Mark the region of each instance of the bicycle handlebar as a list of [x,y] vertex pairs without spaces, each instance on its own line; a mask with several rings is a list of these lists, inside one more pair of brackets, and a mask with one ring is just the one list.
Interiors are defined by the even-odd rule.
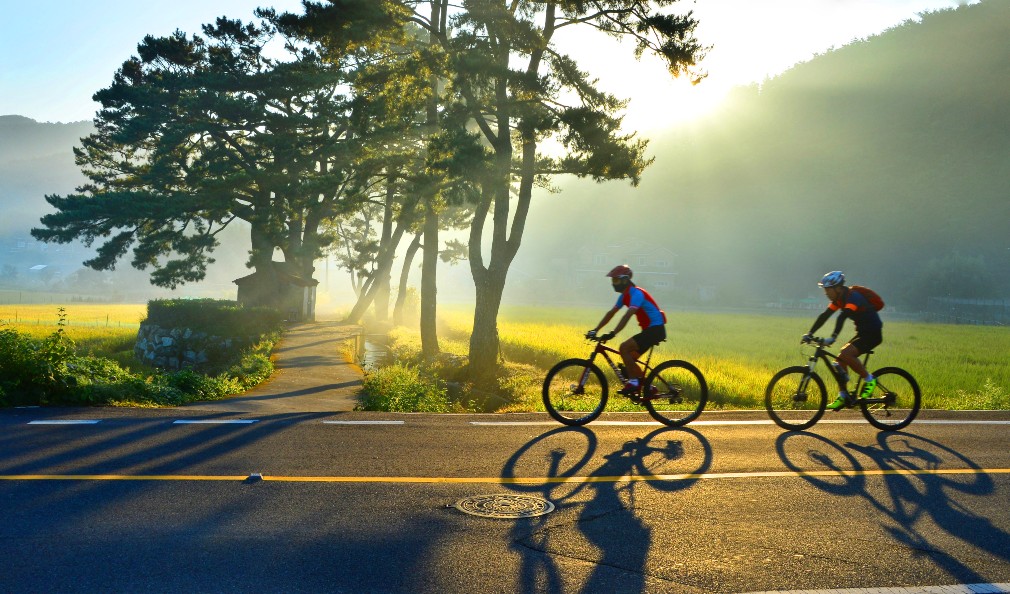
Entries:
[[[824,347],[829,345],[825,337],[812,337],[801,340],[801,344],[811,344],[815,345],[819,347]],[[833,342],[829,344],[833,344],[834,340]]]

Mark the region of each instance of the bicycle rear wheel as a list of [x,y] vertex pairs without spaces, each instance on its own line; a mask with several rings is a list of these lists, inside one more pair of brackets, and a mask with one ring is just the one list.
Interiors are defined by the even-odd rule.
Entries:
[[765,396],[765,407],[770,417],[778,426],[788,430],[803,430],[813,426],[826,411],[827,393],[823,380],[805,366],[794,366],[782,370],[775,374],[767,386]]
[[594,364],[587,360],[579,359],[568,359],[557,364],[547,373],[542,390],[542,396],[545,409],[552,418],[565,425],[576,426],[585,425],[599,416],[606,405],[608,397],[608,385],[602,371]]
[[868,422],[876,428],[887,431],[901,429],[909,425],[915,418],[921,406],[921,392],[916,380],[905,370],[894,367],[884,367],[872,373],[877,381],[877,387],[870,400],[883,398],[885,402],[859,402],[862,413]]
[[666,361],[656,366],[649,375],[643,387],[641,399],[652,417],[668,426],[682,426],[697,418],[701,413],[707,401],[708,391],[706,382],[701,372],[690,363],[683,361]]

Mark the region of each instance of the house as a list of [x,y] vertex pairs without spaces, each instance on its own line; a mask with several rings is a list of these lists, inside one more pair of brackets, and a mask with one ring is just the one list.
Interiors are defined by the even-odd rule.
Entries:
[[232,281],[238,286],[237,301],[243,305],[253,307],[271,307],[282,310],[290,321],[313,321],[315,317],[316,292],[318,281],[311,279],[306,279],[290,273],[288,265],[283,262],[272,262],[272,266],[264,270],[258,270],[252,274]]

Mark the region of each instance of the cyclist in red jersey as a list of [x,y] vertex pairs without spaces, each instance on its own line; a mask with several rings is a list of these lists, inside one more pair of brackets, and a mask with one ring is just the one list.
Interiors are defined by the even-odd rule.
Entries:
[[597,326],[586,334],[587,338],[594,338],[599,330],[607,324],[623,306],[629,308],[612,331],[599,337],[604,341],[612,338],[624,328],[632,316],[636,316],[641,332],[624,341],[619,348],[628,376],[628,381],[620,393],[631,396],[635,395],[640,391],[643,372],[636,362],[641,353],[666,339],[666,316],[649,293],[631,281],[633,271],[626,265],[619,265],[605,275],[611,279],[613,289],[621,295],[612,309],[607,312]]

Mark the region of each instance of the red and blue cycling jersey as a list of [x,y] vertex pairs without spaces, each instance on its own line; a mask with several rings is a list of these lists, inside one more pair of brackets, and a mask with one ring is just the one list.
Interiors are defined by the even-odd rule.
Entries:
[[666,321],[665,313],[660,309],[655,301],[648,292],[634,285],[632,285],[620,295],[614,307],[619,308],[623,306],[630,308],[638,308],[635,312],[639,326],[643,329],[654,326],[664,325]]

